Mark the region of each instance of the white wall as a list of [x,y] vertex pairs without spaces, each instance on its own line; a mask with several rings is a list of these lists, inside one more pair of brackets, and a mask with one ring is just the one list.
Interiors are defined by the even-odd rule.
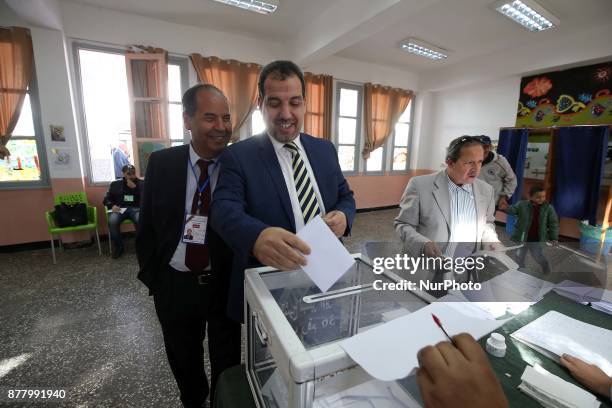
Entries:
[[380,65],[363,62],[335,56],[331,56],[322,61],[303,67],[306,70],[315,73],[323,73],[332,75],[335,79],[340,80],[364,83],[369,82],[416,91],[418,90],[418,76],[411,72]]
[[[64,37],[61,31],[32,26],[16,15],[4,2],[0,2],[0,26],[21,26],[30,28],[32,37],[35,69],[36,73],[41,119],[50,177],[55,178],[69,178],[80,177],[81,172],[77,144],[77,135],[69,90],[69,79],[64,50]],[[59,125],[64,127],[65,142],[51,142],[50,125]],[[66,164],[56,164],[51,149],[60,149],[70,154],[71,160]],[[43,155],[44,151],[38,154]]]
[[417,159],[413,163],[413,168],[420,168],[439,169],[444,160],[445,148],[451,140],[462,135],[485,134],[496,140],[500,127],[515,125],[517,104],[519,93],[520,77],[511,77],[487,83],[480,83],[476,85],[447,91],[433,92],[424,92],[419,95],[425,105],[421,107],[420,126],[415,136],[418,141]]

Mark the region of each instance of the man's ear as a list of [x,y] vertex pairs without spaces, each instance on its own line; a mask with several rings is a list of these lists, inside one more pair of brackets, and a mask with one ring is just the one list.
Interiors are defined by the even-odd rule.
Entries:
[[191,130],[189,114],[188,116],[187,112],[183,112],[183,118],[184,126],[186,130]]
[[264,103],[264,98],[260,95],[258,95],[257,104],[259,110],[262,111],[263,101]]

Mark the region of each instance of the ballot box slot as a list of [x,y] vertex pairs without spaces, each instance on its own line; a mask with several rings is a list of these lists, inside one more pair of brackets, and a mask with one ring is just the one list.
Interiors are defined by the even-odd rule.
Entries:
[[328,292],[304,296],[302,299],[304,303],[310,304],[332,299],[353,295],[367,291],[373,290],[373,286],[370,282],[370,284],[357,285],[336,290],[328,291]]

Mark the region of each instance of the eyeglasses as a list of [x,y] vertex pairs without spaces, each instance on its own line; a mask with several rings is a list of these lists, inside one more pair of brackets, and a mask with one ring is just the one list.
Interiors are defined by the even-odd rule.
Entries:
[[469,142],[470,142],[474,141],[482,144],[483,143],[480,137],[481,136],[468,136],[466,135],[453,140],[449,146],[449,151],[452,151],[457,148]]

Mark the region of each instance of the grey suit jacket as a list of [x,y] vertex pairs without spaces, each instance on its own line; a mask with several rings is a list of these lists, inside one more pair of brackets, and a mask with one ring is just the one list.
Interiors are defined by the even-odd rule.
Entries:
[[[431,241],[445,244],[450,238],[451,213],[450,206],[450,198],[448,190],[448,181],[445,170],[435,173],[411,178],[402,197],[400,204],[400,212],[394,223],[396,231],[408,251],[415,256],[422,253],[424,243]],[[495,209],[493,188],[484,181],[476,179],[473,185],[476,204],[477,224],[477,240],[478,248],[484,242],[499,242],[494,225],[494,215]]]

